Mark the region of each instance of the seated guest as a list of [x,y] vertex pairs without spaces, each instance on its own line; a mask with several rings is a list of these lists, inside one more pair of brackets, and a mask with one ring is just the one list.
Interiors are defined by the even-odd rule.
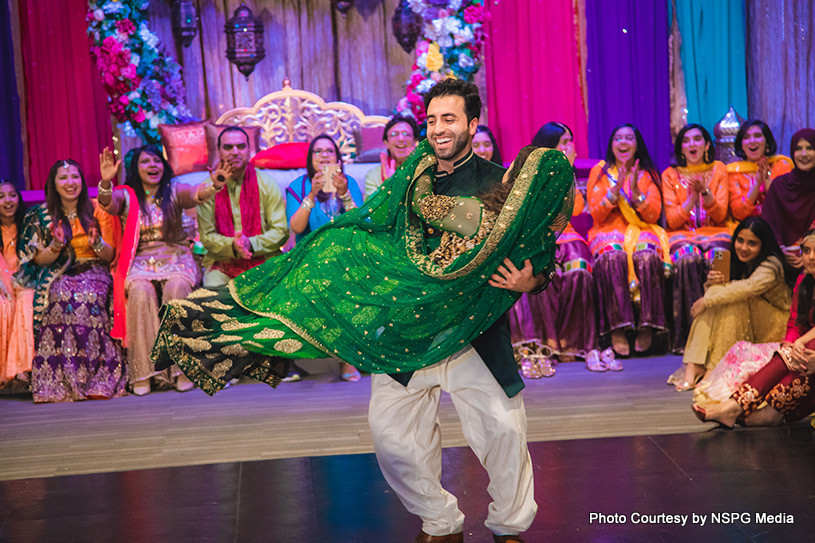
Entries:
[[480,157],[504,167],[502,158],[498,144],[491,130],[485,125],[478,125],[472,143],[473,152]]
[[276,181],[249,164],[249,138],[245,131],[238,127],[228,127],[221,132],[218,139],[219,164],[209,177],[214,187],[222,178],[226,180],[226,190],[221,191],[198,207],[197,215],[200,240],[207,251],[203,263],[205,267],[203,282],[204,287],[222,286],[241,273],[264,262],[268,258],[281,254],[281,249],[288,239],[283,195]]
[[730,232],[727,225],[728,191],[726,166],[721,162],[714,160],[715,153],[713,143],[707,130],[699,124],[689,124],[682,128],[676,137],[674,154],[677,165],[667,168],[662,174],[662,190],[674,276],[673,287],[674,349],[679,352],[683,351],[691,321],[690,310],[693,303],[703,295],[703,284],[707,269],[706,259],[712,258],[715,249],[728,249],[730,242]]
[[413,150],[418,142],[420,135],[419,129],[414,119],[408,116],[396,115],[388,121],[384,130],[383,139],[388,149],[380,154],[380,165],[369,170],[365,177],[365,191],[364,198],[367,199],[387,178],[391,176]]
[[174,175],[170,166],[156,147],[144,146],[135,150],[127,168],[125,186],[112,191],[112,181],[118,173],[122,161],[116,161],[112,152],[106,148],[100,157],[101,178],[98,200],[100,207],[110,214],[123,217],[124,237],[117,267],[122,267],[114,278],[114,293],[122,298],[114,301],[122,305],[114,313],[113,337],[122,341],[127,350],[128,377],[134,394],[142,396],[150,392],[152,376],[158,386],[173,387],[180,391],[190,390],[194,385],[176,366],[159,374],[155,373],[150,357],[150,352],[158,331],[159,295],[163,304],[172,299],[185,298],[199,282],[200,270],[194,259],[182,225],[183,210],[196,207],[224,185],[218,179],[195,186],[172,182]]
[[18,251],[20,236],[23,230],[25,207],[14,184],[6,180],[0,180],[0,264],[0,388],[8,387],[13,390],[16,379],[26,382],[30,379],[31,364],[33,357],[33,332],[32,328],[33,290],[20,288],[12,279],[19,266]]
[[778,425],[783,421],[792,422],[804,418],[815,410],[815,387],[813,381],[815,370],[815,320],[813,313],[815,286],[815,230],[810,230],[803,237],[801,244],[804,273],[799,276],[795,289],[785,337],[782,343],[754,344],[744,341],[735,344],[703,383],[698,386],[694,394],[694,410],[700,419],[718,422],[730,428],[737,422],[752,426]]
[[762,216],[771,226],[788,262],[796,269],[802,268],[800,248],[800,240],[807,229],[813,227],[815,220],[815,130],[807,128],[794,133],[791,142],[791,152],[795,167],[792,172],[780,176],[771,184],[763,206]]
[[[664,230],[657,225],[663,207],[658,175],[640,132],[631,124],[623,124],[613,130],[609,139],[606,158],[592,168],[587,186],[588,205],[595,224],[588,233],[589,244],[594,260],[594,275],[600,295],[600,334],[611,334],[612,348],[618,355],[629,355],[629,346],[625,331],[634,329],[638,331],[634,350],[641,352],[650,349],[654,330],[666,330],[663,293],[665,267],[669,266],[668,241]],[[634,304],[639,301],[639,321],[635,321]]]
[[760,216],[765,196],[774,179],[791,171],[793,164],[787,156],[775,155],[777,146],[769,126],[759,119],[743,123],[738,132],[734,144],[736,155],[743,159],[727,165],[731,215],[738,221],[750,216]]
[[35,355],[32,366],[32,391],[35,402],[53,402],[92,399],[107,399],[124,395],[127,381],[127,373],[119,348],[110,336],[111,315],[108,310],[113,281],[108,267],[115,256],[115,238],[118,220],[95,206],[88,196],[87,186],[77,163],[71,160],[60,160],[51,167],[45,186],[46,203],[28,209],[20,242],[21,263],[15,279],[24,286],[35,289],[34,310]]
[[[514,346],[520,355],[526,354],[531,346],[523,344],[537,340],[556,353],[559,361],[569,361],[580,355],[586,357],[587,367],[593,371],[605,371],[613,356],[613,351],[608,350],[605,362],[597,349],[596,298],[596,288],[594,278],[591,273],[592,259],[586,240],[569,224],[557,240],[557,272],[546,289],[538,294],[523,294],[510,312],[510,328]],[[563,152],[573,165],[576,157],[571,130],[563,123],[549,122],[542,126],[532,140],[532,146],[555,148]],[[522,370],[525,378],[554,375],[554,364],[547,358],[521,356]],[[584,209],[584,198],[576,188],[573,216],[581,214]]]
[[748,217],[737,226],[731,240],[730,278],[727,282],[721,272],[710,270],[705,287],[705,294],[692,305],[691,312],[693,319],[683,359],[685,366],[685,378],[676,385],[677,390],[691,390],[704,375],[715,367],[729,349],[738,341],[764,343],[781,340],[791,301],[790,286],[794,279],[768,224],[758,217]]
[[[286,190],[286,213],[291,229],[295,234],[298,242],[311,232],[347,211],[362,205],[362,195],[356,180],[344,174],[340,150],[330,135],[322,134],[313,139],[307,153],[307,173],[293,181]],[[341,380],[355,382],[361,379],[359,371],[354,367],[344,362],[340,362]],[[323,173],[326,166],[336,169],[330,180],[326,179]],[[290,380],[300,379],[294,370],[286,379]],[[330,182],[334,190],[329,192],[323,191],[324,186]],[[404,140],[404,135],[396,136]]]

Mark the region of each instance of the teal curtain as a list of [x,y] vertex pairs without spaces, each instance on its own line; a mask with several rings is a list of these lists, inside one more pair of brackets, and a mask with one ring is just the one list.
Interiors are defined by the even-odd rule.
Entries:
[[712,133],[714,126],[732,105],[744,117],[749,117],[746,80],[745,21],[745,0],[675,0],[676,12],[681,38],[680,54],[684,70],[688,122],[702,124]]

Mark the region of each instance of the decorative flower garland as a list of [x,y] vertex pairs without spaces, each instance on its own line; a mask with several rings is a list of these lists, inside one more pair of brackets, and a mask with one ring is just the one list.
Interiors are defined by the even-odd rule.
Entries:
[[483,24],[489,20],[490,14],[484,6],[486,0],[408,0],[411,10],[423,19],[422,34],[416,45],[416,60],[413,66],[411,77],[407,83],[406,96],[399,101],[396,109],[399,114],[412,116],[421,124],[426,118],[422,96],[437,82],[447,77],[453,77],[470,81],[481,66],[483,44],[486,36]]
[[89,34],[93,39],[92,53],[102,77],[104,87],[108,95],[109,109],[118,122],[123,123],[125,131],[137,135],[146,143],[159,143],[158,125],[186,122],[194,119],[185,103],[185,91],[180,65],[160,47],[158,37],[149,30],[146,13],[149,4],[148,0],[90,0],[87,17]]

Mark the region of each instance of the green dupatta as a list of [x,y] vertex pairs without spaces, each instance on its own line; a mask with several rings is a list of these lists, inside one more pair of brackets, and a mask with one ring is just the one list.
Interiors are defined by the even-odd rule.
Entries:
[[538,148],[528,158],[489,236],[443,270],[430,261],[420,218],[412,209],[413,194],[431,185],[437,160],[426,140],[360,209],[349,211],[308,235],[292,250],[238,276],[223,289],[195,291],[188,299],[169,303],[153,356],[158,368],[175,362],[200,384],[202,373],[222,381],[236,375],[229,367],[247,351],[271,357],[296,358],[334,356],[372,373],[390,373],[415,370],[438,362],[465,347],[513,305],[521,294],[489,286],[488,280],[507,256],[519,267],[529,258],[536,274],[552,266],[557,238],[570,220],[573,203],[573,170],[561,152]]

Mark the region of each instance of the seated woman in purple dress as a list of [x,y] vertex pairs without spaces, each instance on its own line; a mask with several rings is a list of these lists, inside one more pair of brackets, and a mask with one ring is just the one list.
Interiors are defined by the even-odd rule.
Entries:
[[115,256],[116,234],[115,218],[95,206],[88,196],[88,189],[78,164],[72,160],[59,160],[51,167],[45,186],[46,203],[28,209],[20,244],[20,267],[14,279],[25,287],[35,289],[34,308],[35,357],[32,366],[32,389],[35,402],[53,402],[92,399],[107,399],[124,395],[127,375],[120,350],[111,337],[109,305],[113,282],[109,268]]
[[799,277],[794,294],[785,337],[781,343],[754,344],[744,341],[735,344],[728,352],[706,380],[695,389],[693,408],[700,420],[717,422],[728,428],[738,422],[750,426],[778,425],[783,421],[792,422],[804,418],[815,410],[815,316],[812,311],[815,306],[815,229],[805,233],[801,246],[804,273]]

